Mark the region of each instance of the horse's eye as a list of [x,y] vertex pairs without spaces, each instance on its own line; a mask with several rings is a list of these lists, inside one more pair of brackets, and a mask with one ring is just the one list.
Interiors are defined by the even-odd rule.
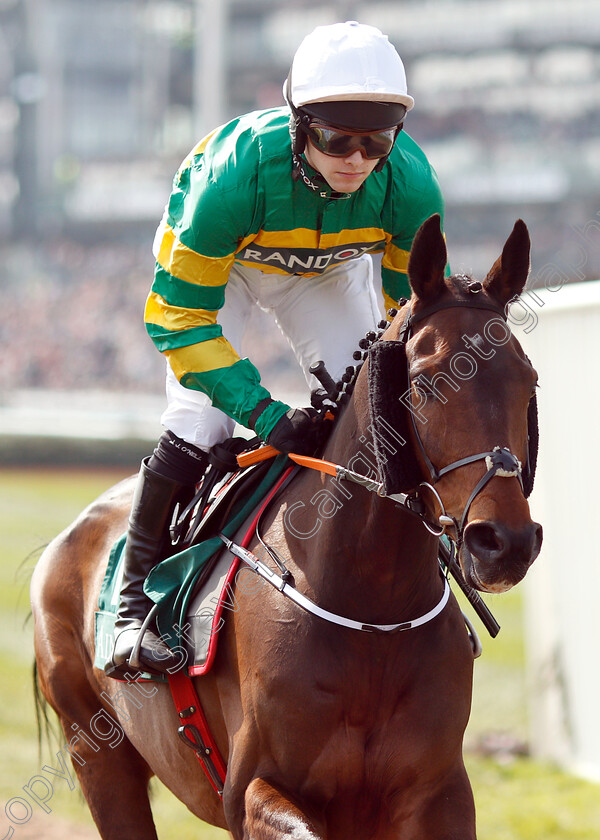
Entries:
[[429,382],[426,377],[418,376],[415,381],[415,383],[420,394],[428,401],[432,400],[435,401],[439,399],[439,395]]

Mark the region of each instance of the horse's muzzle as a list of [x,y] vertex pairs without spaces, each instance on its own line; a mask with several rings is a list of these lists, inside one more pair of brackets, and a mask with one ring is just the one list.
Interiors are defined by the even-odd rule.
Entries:
[[532,521],[520,530],[515,530],[496,522],[480,520],[476,520],[466,525],[460,559],[465,578],[472,587],[481,591],[498,593],[506,591],[522,580],[530,566],[539,554],[542,542],[542,526]]

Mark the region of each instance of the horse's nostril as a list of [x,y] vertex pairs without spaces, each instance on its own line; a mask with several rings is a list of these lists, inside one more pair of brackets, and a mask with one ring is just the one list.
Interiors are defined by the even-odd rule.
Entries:
[[467,528],[465,535],[465,539],[468,548],[472,555],[481,560],[489,560],[502,553],[505,544],[497,528],[493,524],[474,523]]

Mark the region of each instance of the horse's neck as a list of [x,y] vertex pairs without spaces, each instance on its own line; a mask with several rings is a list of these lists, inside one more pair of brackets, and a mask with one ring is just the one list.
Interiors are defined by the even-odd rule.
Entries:
[[[318,530],[303,546],[312,586],[341,608],[349,601],[363,604],[369,613],[368,620],[384,623],[392,621],[399,608],[428,608],[431,590],[439,588],[436,555],[437,541],[428,534],[419,519],[405,512],[391,501],[383,499],[357,484],[325,478],[320,474],[307,471],[302,480],[304,498],[320,501],[330,515],[319,516]],[[325,459],[373,478],[377,478],[377,466],[372,441],[366,389],[359,389],[336,425],[324,455]]]

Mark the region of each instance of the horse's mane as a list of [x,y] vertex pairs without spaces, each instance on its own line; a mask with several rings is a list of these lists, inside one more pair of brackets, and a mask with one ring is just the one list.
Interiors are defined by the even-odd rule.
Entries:
[[409,429],[410,419],[408,411],[400,398],[408,391],[409,381],[405,345],[397,341],[378,341],[369,350],[369,403],[372,430],[378,469],[386,494],[406,492],[415,488],[422,479],[422,472],[414,453]]

